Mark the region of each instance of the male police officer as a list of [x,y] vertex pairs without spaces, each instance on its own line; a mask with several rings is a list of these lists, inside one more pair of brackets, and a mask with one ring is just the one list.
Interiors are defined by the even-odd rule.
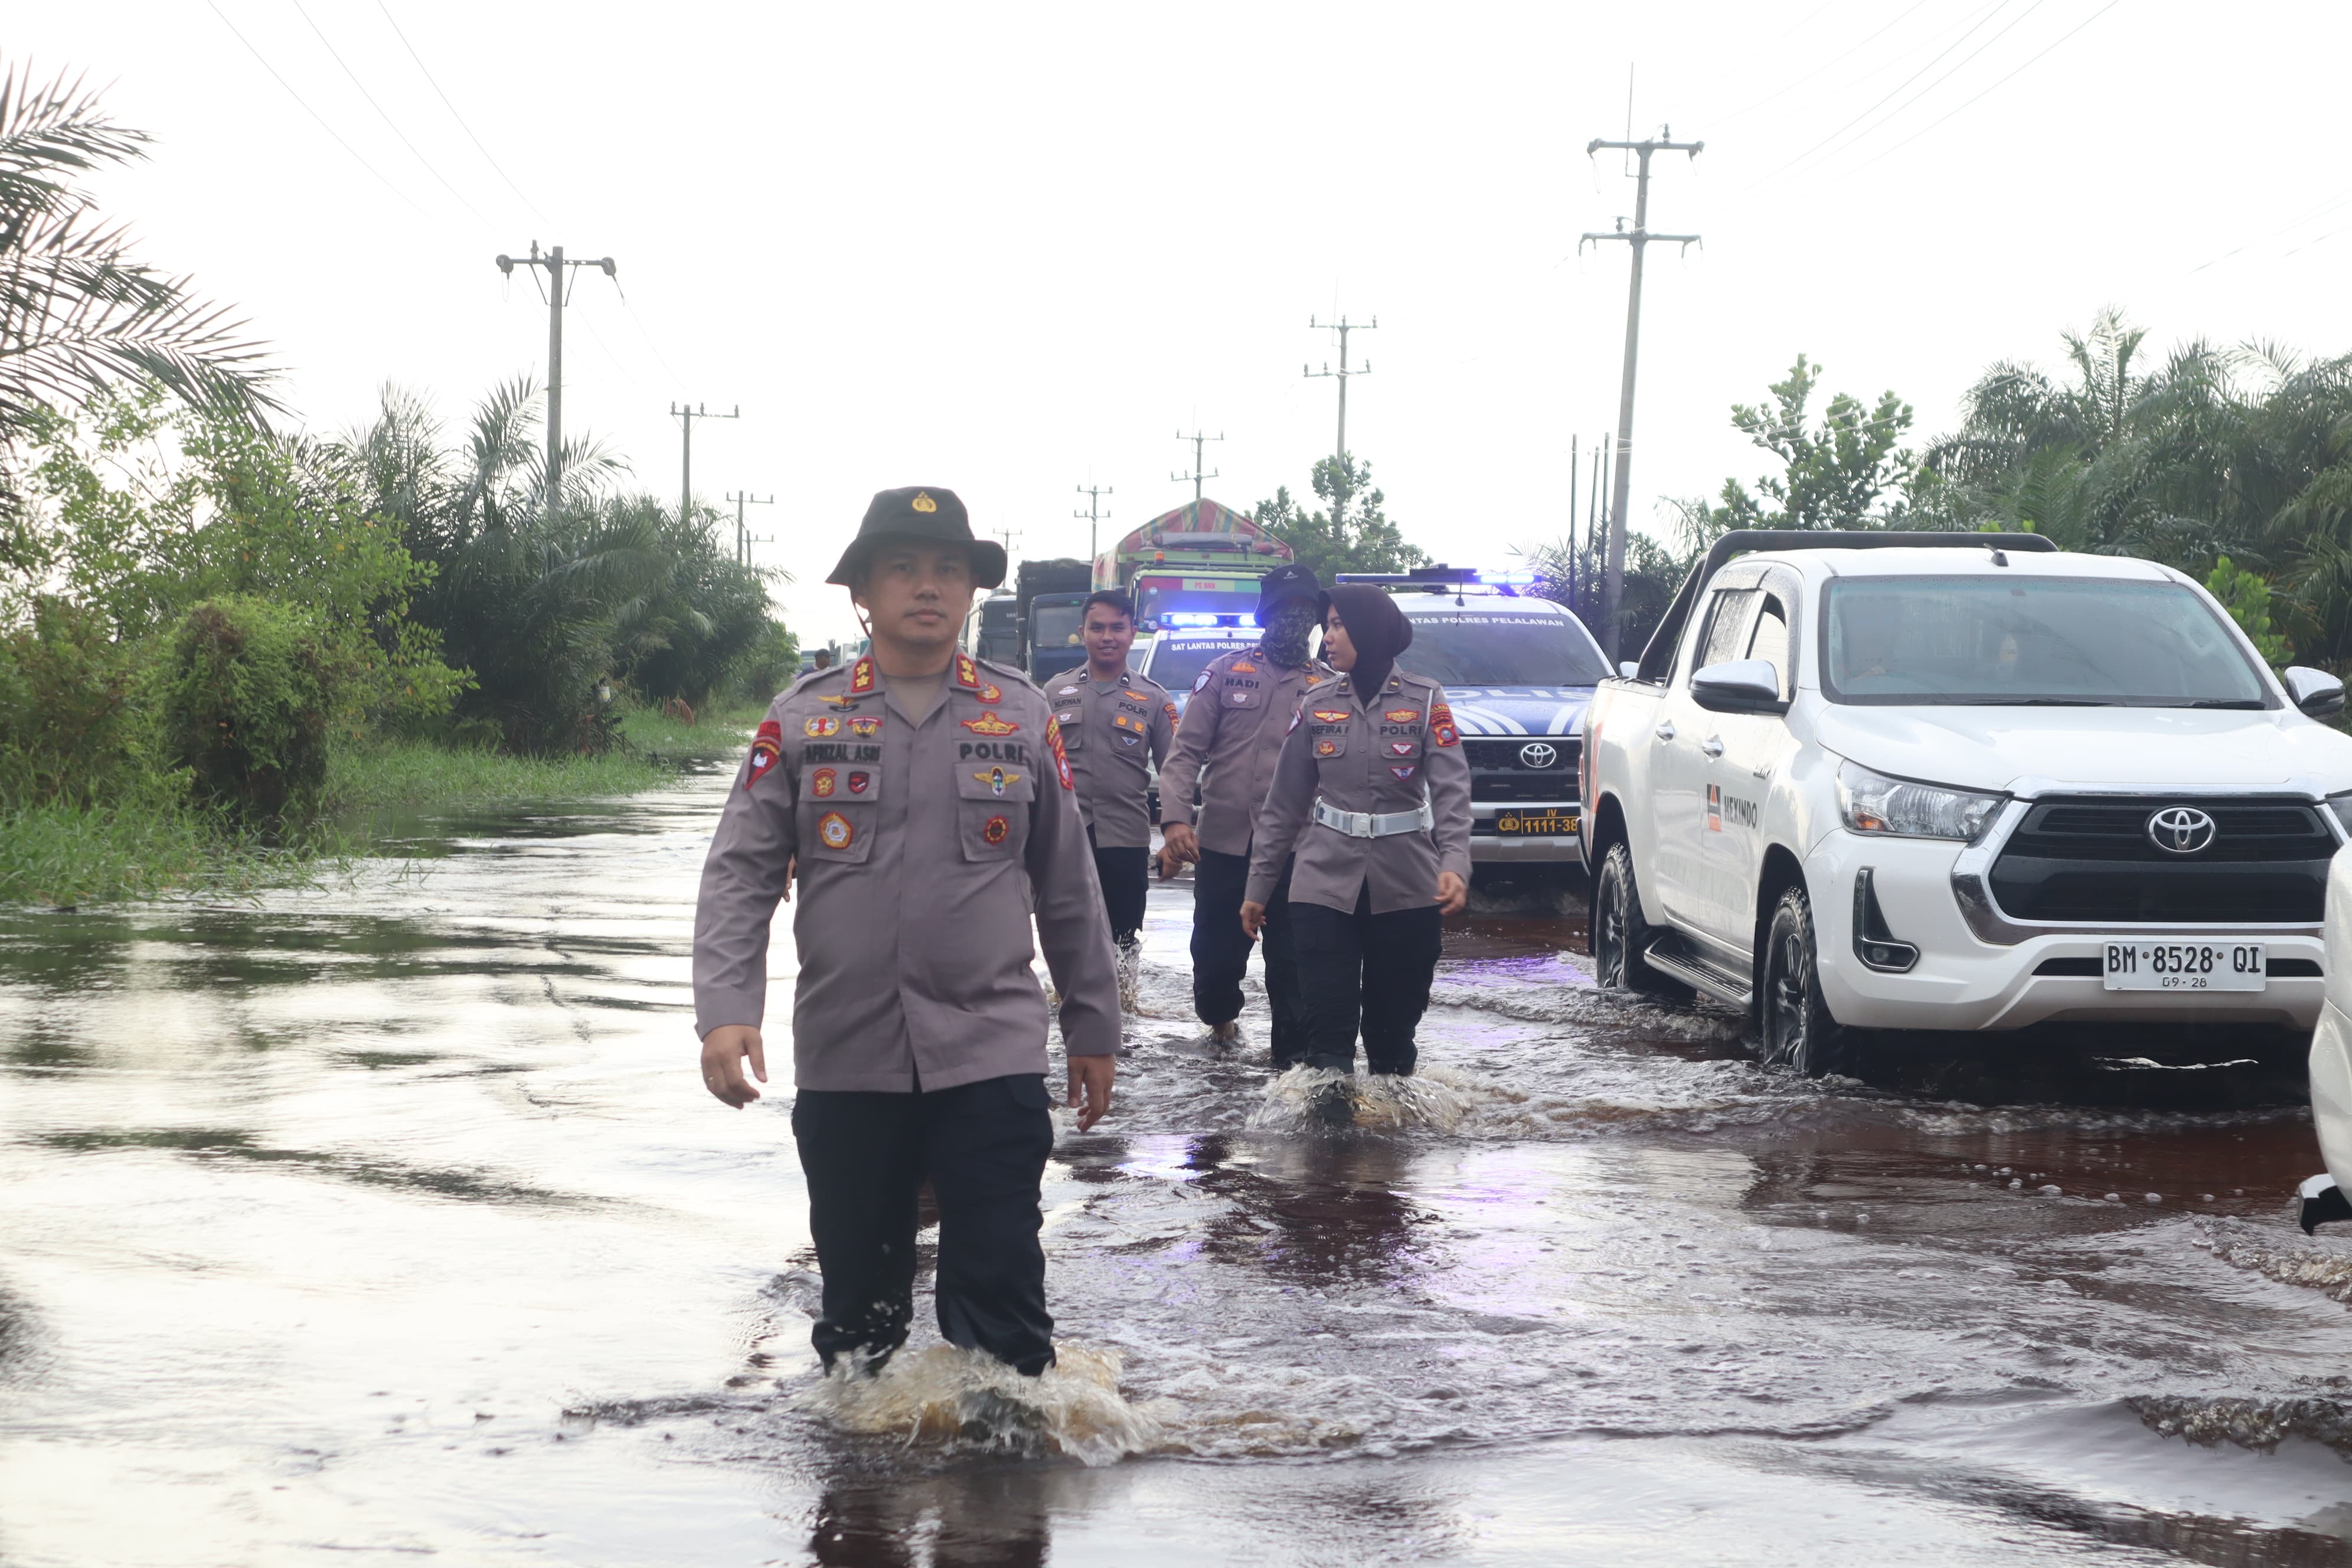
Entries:
[[880,492],[829,581],[845,585],[869,618],[873,650],[846,668],[811,672],[772,703],[722,815],[703,873],[696,933],[695,986],[703,1078],[711,1093],[737,1108],[759,1097],[741,1068],[766,1080],[761,1034],[769,922],[796,868],[803,896],[794,929],[801,963],[793,1009],[795,1102],[792,1112],[824,1289],[813,1342],[824,1360],[878,1367],[906,1339],[912,1316],[918,1189],[929,1179],[940,1215],[935,1300],[942,1337],[1036,1374],[1054,1360],[1040,1244],[1040,1182],[1054,1136],[1045,1084],[1046,1006],[1032,971],[1031,911],[1058,991],[1071,1104],[1083,1131],[1108,1109],[1118,1030],[1115,972],[1079,809],[1050,707],[1018,674],[962,656],[954,645],[977,587],[1002,583],[1005,552],[972,536],[964,506],[950,490],[930,486]]
[[[1307,656],[1308,638],[1317,623],[1318,584],[1309,568],[1286,563],[1261,578],[1257,617],[1263,632],[1255,646],[1213,659],[1196,681],[1160,778],[1165,872],[1180,862],[1197,861],[1192,948],[1195,1011],[1218,1043],[1237,1041],[1241,988],[1252,942],[1238,920],[1248,875],[1253,824],[1266,793],[1290,721],[1307,684],[1329,673]],[[1287,866],[1264,922],[1266,991],[1273,1017],[1271,1056],[1277,1069],[1302,1060],[1307,1046],[1286,906]],[[1203,796],[1196,831],[1192,802],[1197,786]]]
[[1048,683],[1058,726],[1074,776],[1117,952],[1121,1005],[1131,1013],[1136,1006],[1140,962],[1139,929],[1145,911],[1151,831],[1147,763],[1164,764],[1174,731],[1176,709],[1164,688],[1131,671],[1127,662],[1136,634],[1134,605],[1123,593],[1096,592],[1083,605],[1081,635],[1088,663]]

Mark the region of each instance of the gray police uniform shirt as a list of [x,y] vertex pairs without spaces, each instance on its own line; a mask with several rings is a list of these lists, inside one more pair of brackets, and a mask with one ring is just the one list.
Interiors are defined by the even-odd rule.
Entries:
[[1084,820],[1095,829],[1095,842],[1098,847],[1149,847],[1151,833],[1149,803],[1150,764],[1164,765],[1175,730],[1176,710],[1165,689],[1126,669],[1108,685],[1094,681],[1084,666],[1055,679],[1047,687],[1076,784]]
[[[1277,666],[1256,646],[1212,659],[1196,681],[1167,760],[1160,766],[1162,824],[1194,825],[1193,795],[1197,786],[1202,795],[1196,833],[1203,848],[1233,856],[1249,852],[1255,821],[1272,778],[1286,725],[1308,685],[1331,672],[1317,662],[1296,669]],[[1204,784],[1199,779],[1204,764],[1209,773]]]
[[794,1081],[801,1089],[908,1092],[1046,1069],[1047,1005],[1032,967],[1031,916],[1060,996],[1062,1034],[1070,1055],[1112,1055],[1120,1042],[1117,972],[1095,869],[1055,724],[1044,695],[1016,673],[958,654],[944,699],[917,725],[888,697],[872,658],[806,676],[772,702],[724,809],[703,870],[697,917],[694,969],[698,1032],[763,1020],[770,924],[795,856],[799,884],[794,934],[802,959],[793,1016]]
[[[1278,754],[1275,776],[1259,815],[1245,899],[1263,905],[1279,880],[1284,858],[1296,853],[1288,900],[1352,912],[1368,883],[1373,914],[1430,906],[1442,871],[1470,877],[1471,773],[1444,690],[1435,681],[1394,669],[1371,703],[1363,703],[1345,675],[1309,687]],[[1425,794],[1433,813],[1433,827],[1375,838],[1357,837],[1315,821],[1312,807],[1318,797],[1336,810],[1388,814],[1415,811]]]

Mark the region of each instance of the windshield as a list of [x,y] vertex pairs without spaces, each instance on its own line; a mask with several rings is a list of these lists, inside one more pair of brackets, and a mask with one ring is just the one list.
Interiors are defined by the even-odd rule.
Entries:
[[1228,639],[1187,638],[1179,635],[1162,634],[1152,645],[1145,672],[1154,681],[1172,692],[1188,692],[1206,665],[1220,655],[1250,646],[1248,642]]
[[2021,576],[2014,578],[1919,576],[1845,579],[1832,584],[1827,595],[1824,686],[1832,700],[1861,704],[2035,705],[2263,708],[2269,701],[2257,672],[2221,620],[2192,590],[2172,582]]
[[1032,605],[1031,679],[1039,679],[1084,661],[1086,657],[1082,643],[1083,605],[1076,604]]
[[1397,660],[1401,667],[1452,689],[1479,687],[1572,687],[1595,685],[1607,675],[1606,666],[1587,636],[1566,616],[1514,614],[1444,615],[1417,614],[1411,616],[1414,640]]

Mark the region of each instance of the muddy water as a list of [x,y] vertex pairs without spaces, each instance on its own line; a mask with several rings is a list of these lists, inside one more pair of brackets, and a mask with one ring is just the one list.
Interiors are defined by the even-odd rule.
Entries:
[[325,891],[0,921],[0,1563],[2352,1563],[2352,1243],[2301,1238],[2284,1196],[2316,1163],[2291,1077],[2232,1040],[2018,1041],[1997,1069],[1906,1047],[1828,1086],[1759,1072],[1728,1016],[1595,993],[1564,918],[1490,911],[1452,933],[1413,1090],[1368,1100],[1358,1130],[1307,1130],[1300,1081],[1269,1082],[1258,1006],[1246,1051],[1210,1055],[1186,1027],[1188,889],[1154,890],[1146,993],[1111,1120],[1086,1137],[1065,1126],[1045,1194],[1064,1363],[1043,1389],[1020,1387],[939,1346],[928,1326],[879,1384],[827,1385],[805,1346],[814,1280],[783,1094],[733,1115],[696,1084],[686,978],[691,889],[724,780],[704,775],[619,805],[416,824],[410,854]]

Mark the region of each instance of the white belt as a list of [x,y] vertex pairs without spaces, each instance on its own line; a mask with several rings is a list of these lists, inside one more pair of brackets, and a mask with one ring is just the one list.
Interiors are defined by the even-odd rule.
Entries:
[[1376,838],[1430,829],[1433,825],[1433,810],[1426,798],[1415,810],[1384,814],[1344,811],[1331,806],[1318,797],[1313,807],[1315,822],[1353,837]]

